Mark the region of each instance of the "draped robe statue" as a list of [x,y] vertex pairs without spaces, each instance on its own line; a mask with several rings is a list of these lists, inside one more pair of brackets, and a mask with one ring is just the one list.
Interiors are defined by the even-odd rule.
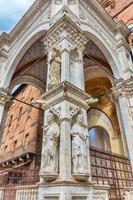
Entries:
[[47,173],[58,173],[58,148],[60,132],[59,129],[59,125],[55,122],[54,115],[52,113],[48,113],[47,118],[47,123],[48,123],[46,127],[44,127],[44,149],[43,153],[44,159],[43,171]]
[[49,80],[49,87],[53,88],[51,87],[58,85],[60,83],[61,79],[61,59],[57,52],[55,50],[52,55],[51,62],[50,60],[50,65]]
[[87,139],[88,135],[87,134],[84,126],[83,125],[83,118],[82,114],[80,114],[77,116],[77,120],[76,122],[73,126],[71,130],[72,140],[72,170],[73,174],[83,174],[88,173],[88,168],[87,163],[88,165],[87,150]]

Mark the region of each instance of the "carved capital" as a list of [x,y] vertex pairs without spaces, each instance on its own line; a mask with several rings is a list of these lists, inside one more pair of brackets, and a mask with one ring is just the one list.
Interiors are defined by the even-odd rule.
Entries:
[[115,82],[113,87],[111,89],[112,93],[111,95],[112,99],[116,101],[118,98],[122,97],[126,97],[130,98],[128,97],[133,97],[133,77],[130,77],[130,78],[126,80],[122,79],[122,78]]
[[77,48],[83,50],[85,45],[87,42],[86,38],[82,32],[77,25],[73,24],[73,23],[67,16],[63,16],[59,21],[55,23],[47,33],[45,37],[42,40],[47,51],[48,52],[52,49],[57,47],[57,49],[61,49],[62,51],[63,46],[61,45],[63,45],[62,41],[65,40],[67,40],[71,45],[67,47],[69,51],[70,50],[74,48]]
[[0,104],[1,106],[5,106],[7,102],[9,102],[11,100],[12,96],[7,94],[7,90],[6,92],[3,88],[0,88]]

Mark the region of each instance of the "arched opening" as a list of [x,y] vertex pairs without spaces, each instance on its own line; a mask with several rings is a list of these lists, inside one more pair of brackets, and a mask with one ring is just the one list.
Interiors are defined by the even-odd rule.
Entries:
[[[32,104],[32,101],[39,98],[46,91],[47,71],[47,57],[44,52],[44,46],[40,38],[32,44],[26,52],[22,52],[22,56],[23,55],[18,63],[12,76],[8,76],[7,82],[11,80],[9,86],[8,84],[8,89],[11,93],[13,97],[11,101],[6,107],[4,112],[1,132],[3,133],[2,142],[0,148],[1,152],[5,152],[1,156],[1,169],[5,168],[16,168],[19,170],[24,168],[25,170],[30,171],[40,169],[41,155],[42,142],[43,130],[42,131],[44,112],[38,104],[35,108]],[[7,132],[11,133],[7,136]],[[11,152],[13,152],[13,157],[11,153]]]
[[92,148],[99,149],[103,151],[111,151],[111,147],[109,135],[107,131],[102,127],[98,126],[94,127],[92,127],[92,128],[88,130],[89,138],[89,146]]
[[[94,104],[91,105],[91,109],[88,112],[88,120],[89,130],[93,127],[102,127],[104,128],[103,133],[104,136],[105,129],[109,135],[110,144],[110,148],[109,150],[115,153],[122,155],[124,155],[123,146],[121,138],[121,135],[120,128],[118,120],[116,107],[114,103],[111,98],[111,91],[112,85],[115,80],[114,74],[116,69],[112,68],[112,64],[108,60],[109,57],[102,51],[99,48],[96,43],[95,43],[91,40],[89,40],[84,51],[84,69],[85,85],[85,89],[87,93],[96,98],[98,98],[98,102]],[[103,150],[107,150],[109,149],[107,148],[103,148]]]

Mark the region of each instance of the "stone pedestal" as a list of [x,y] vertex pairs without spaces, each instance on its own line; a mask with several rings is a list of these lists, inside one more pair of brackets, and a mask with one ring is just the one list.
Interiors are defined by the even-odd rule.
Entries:
[[60,182],[62,183],[50,184],[52,185],[46,184],[44,185],[40,185],[39,190],[39,200],[95,200],[99,199],[108,200],[108,191],[109,187],[107,186],[96,186],[96,187],[89,185],[85,185],[81,183],[80,186],[76,183],[69,183],[71,182],[66,183]]
[[87,115],[87,110],[90,108],[88,104],[95,100],[85,91],[84,71],[83,64],[83,51],[87,41],[85,36],[76,24],[74,24],[65,14],[57,23],[53,24],[52,28],[48,31],[46,35],[42,40],[44,43],[48,56],[47,90],[47,92],[42,95],[40,101],[45,112],[44,115],[44,125],[43,130],[44,130],[42,150],[39,191],[38,200],[82,200],[97,199],[99,196],[105,200],[108,199],[107,194],[107,188],[103,188],[101,193],[101,188],[96,188],[91,182],[90,158]]
[[[42,162],[41,166],[40,175],[39,191],[38,200],[45,200],[49,199],[54,200],[83,200],[96,199],[100,194],[103,199],[108,199],[107,195],[107,191],[108,187],[96,186],[91,182],[90,164],[89,145],[89,141],[86,137],[88,133],[87,122],[87,112],[88,106],[86,102],[91,98],[89,94],[74,86],[68,82],[63,82],[56,87],[48,91],[42,95],[42,101],[46,101],[43,105],[43,109],[45,109],[45,113],[44,130],[47,125],[46,119],[49,113],[53,113],[52,114],[56,123],[59,127],[60,133],[60,139],[59,139],[57,152],[58,156],[55,156],[56,161],[55,162],[58,167],[57,173],[54,173],[54,171],[48,172],[44,169],[45,153],[43,150],[46,149],[46,143],[43,143],[42,158]],[[77,145],[79,145],[78,147],[81,153],[77,152]],[[76,162],[73,156],[78,160],[78,164],[74,162]],[[44,134],[44,139],[47,134],[48,133]],[[75,133],[77,134],[76,136],[77,138],[75,140]],[[80,146],[83,142],[84,146]],[[80,154],[84,156],[80,158]],[[75,143],[76,140],[80,143]],[[83,163],[80,163],[82,160],[83,159]],[[82,142],[82,137],[84,138]]]

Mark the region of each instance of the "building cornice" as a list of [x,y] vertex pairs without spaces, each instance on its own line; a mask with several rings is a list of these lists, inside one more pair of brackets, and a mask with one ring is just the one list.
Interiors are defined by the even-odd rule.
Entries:
[[85,8],[89,10],[90,10],[90,12],[94,11],[97,17],[102,20],[105,25],[106,23],[106,25],[110,31],[114,32],[112,33],[117,33],[118,31],[125,37],[127,37],[129,33],[129,31],[126,25],[121,21],[117,23],[112,19],[110,15],[106,12],[97,0],[81,0],[82,6],[83,4]]
[[49,0],[49,5],[48,2],[45,0],[36,0],[28,10],[25,14],[16,25],[11,31],[8,35],[8,33],[2,33],[2,35],[0,37],[0,46],[1,46],[6,43],[8,42],[9,46],[25,29],[26,31],[27,27],[28,23],[31,27],[31,25],[34,21],[34,17],[38,17],[37,18],[42,14],[42,11],[51,5]]
[[[22,32],[26,31],[26,30],[29,24],[30,28],[31,26],[38,18],[42,13],[43,15],[44,10],[47,10],[52,4],[52,0],[48,1],[44,0],[38,0],[33,3],[33,4],[22,18],[9,34],[5,33],[3,33],[0,37],[0,46],[7,43],[7,44],[11,44],[17,39],[18,35],[22,34]],[[85,8],[87,12],[93,14],[93,18],[94,17],[101,20],[107,26],[110,31],[115,33],[119,31],[124,37],[127,37],[129,33],[129,31],[125,24],[121,22],[120,22],[116,24],[112,18],[109,15],[96,0],[81,0],[80,3]],[[73,18],[76,20],[79,18],[77,16],[77,18]],[[81,21],[80,17],[78,21],[79,22]],[[93,13],[94,11],[94,15]]]

